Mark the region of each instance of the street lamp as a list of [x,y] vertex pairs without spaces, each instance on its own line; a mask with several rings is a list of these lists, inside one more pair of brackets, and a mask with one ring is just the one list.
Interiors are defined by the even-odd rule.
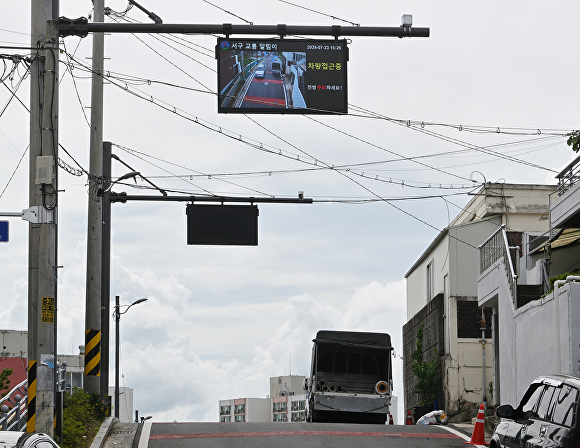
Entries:
[[134,305],[147,301],[147,298],[139,299],[129,305],[123,305],[123,307],[128,307],[122,312],[120,311],[121,305],[120,307],[119,301],[120,297],[116,295],[116,300],[115,311],[113,315],[115,320],[116,330],[115,364],[115,412],[114,410],[115,417],[119,418],[119,350],[120,346],[119,329],[119,324],[121,315],[124,314]]

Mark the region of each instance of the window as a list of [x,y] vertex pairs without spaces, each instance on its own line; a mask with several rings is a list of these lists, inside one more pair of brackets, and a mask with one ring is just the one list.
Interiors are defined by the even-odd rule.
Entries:
[[[457,330],[458,338],[475,338],[480,339],[482,335],[481,326],[481,310],[478,306],[478,301],[467,301],[457,300]],[[491,330],[492,318],[492,308],[488,307],[484,309],[486,325],[485,338],[490,340],[492,336]]]
[[245,422],[245,415],[236,415],[235,417],[235,421],[238,422]]
[[273,412],[286,412],[287,410],[287,403],[285,402],[282,402],[278,403],[274,403],[273,406]]
[[426,284],[427,298],[427,302],[428,302],[433,298],[434,294],[434,260],[431,260],[426,269]]
[[578,398],[578,390],[568,385],[564,385],[559,392],[557,400],[553,400],[552,405],[553,408],[552,419],[555,423],[567,426],[574,426],[576,413],[576,405]]
[[536,413],[540,419],[549,419],[550,415],[550,404],[553,396],[556,389],[554,386],[546,386],[545,388]]
[[521,418],[525,419],[536,416],[538,415],[535,412],[537,405],[538,400],[543,390],[543,384],[532,384],[528,389],[525,394],[520,404],[520,408],[522,413]]

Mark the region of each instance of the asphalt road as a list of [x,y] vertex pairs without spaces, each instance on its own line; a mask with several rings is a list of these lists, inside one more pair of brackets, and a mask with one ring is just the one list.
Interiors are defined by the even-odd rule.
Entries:
[[274,107],[278,105],[281,107],[286,107],[285,95],[283,81],[279,75],[273,75],[271,69],[271,55],[262,64],[266,69],[266,73],[264,78],[258,78],[254,76],[245,94],[241,107],[247,107],[251,108],[260,107]]
[[392,447],[402,448],[445,447],[452,448],[467,447],[458,432],[439,426],[396,426],[348,424],[304,423],[153,423],[150,428],[148,448],[183,448],[187,447],[206,448],[271,448],[319,447],[346,448],[379,448]]

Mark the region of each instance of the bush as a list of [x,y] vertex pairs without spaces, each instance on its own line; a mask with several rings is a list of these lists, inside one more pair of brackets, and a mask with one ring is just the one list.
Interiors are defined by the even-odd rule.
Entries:
[[417,380],[413,391],[419,395],[419,406],[428,406],[432,408],[436,399],[440,377],[438,373],[439,362],[437,349],[433,348],[433,359],[429,362],[423,360],[423,346],[424,326],[422,325],[417,332],[416,349],[412,354],[412,360],[411,369]]
[[580,275],[580,271],[575,271],[577,272],[569,273],[568,272],[558,275],[559,276],[554,276],[549,278],[550,284],[553,290],[555,281],[560,280],[565,280],[568,276],[572,275],[576,276]]
[[62,448],[88,448],[92,442],[102,423],[107,416],[108,412],[107,406],[101,402],[99,393],[90,394],[81,389],[75,388],[74,393],[70,395],[65,394],[63,402],[63,440],[59,442]]

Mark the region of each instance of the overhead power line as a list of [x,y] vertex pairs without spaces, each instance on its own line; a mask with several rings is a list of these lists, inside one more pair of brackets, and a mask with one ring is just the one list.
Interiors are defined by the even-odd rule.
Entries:
[[284,0],[278,0],[281,2],[312,12],[321,15],[332,18],[333,20],[337,20],[357,26],[360,26],[360,24],[355,22],[340,18],[333,15],[321,12],[304,6],[300,5]]

